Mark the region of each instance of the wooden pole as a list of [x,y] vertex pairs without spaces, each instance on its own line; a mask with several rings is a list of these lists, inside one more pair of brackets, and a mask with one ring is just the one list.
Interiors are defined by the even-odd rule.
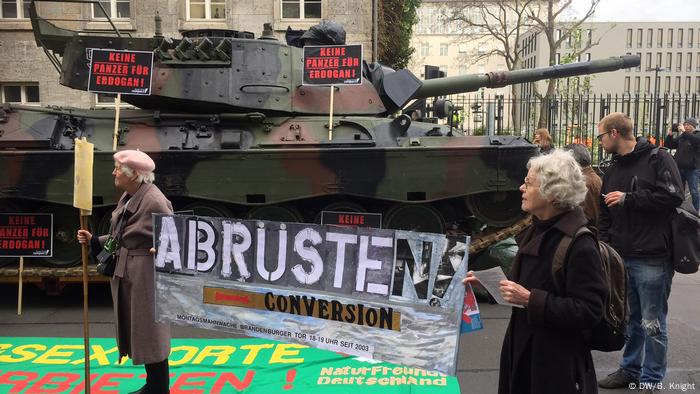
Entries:
[[24,261],[23,256],[21,256],[19,262],[18,285],[18,298],[17,315],[21,315],[22,313],[22,308],[23,288],[23,277],[22,279],[23,271],[23,267]]
[[113,147],[113,151],[117,150],[119,123],[120,114],[120,110],[121,94],[117,94],[115,102],[115,121],[114,126]]
[[334,87],[332,84],[330,87],[330,99],[329,120],[329,141],[333,139],[333,118],[334,96]]
[[[81,244],[82,267],[83,295],[83,326],[84,342],[85,366],[84,370],[85,374],[85,393],[90,394],[90,362],[89,331],[88,308],[88,244]],[[80,212],[80,226],[82,230],[87,230],[87,217],[92,212],[81,209]]]

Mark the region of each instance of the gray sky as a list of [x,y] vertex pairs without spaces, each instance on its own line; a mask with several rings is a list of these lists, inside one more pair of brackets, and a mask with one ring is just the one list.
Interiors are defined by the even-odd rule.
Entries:
[[[601,0],[591,20],[598,21],[700,21],[700,0]],[[581,17],[590,6],[590,0],[573,0],[572,6],[577,10]]]

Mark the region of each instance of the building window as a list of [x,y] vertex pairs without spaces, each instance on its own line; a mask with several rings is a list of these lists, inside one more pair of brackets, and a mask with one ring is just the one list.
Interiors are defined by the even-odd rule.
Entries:
[[587,29],[587,36],[586,40],[587,42],[587,46],[592,46],[592,29]]
[[591,55],[590,53],[586,53],[586,60],[587,62],[591,60]]
[[661,67],[662,63],[662,54],[661,52],[657,52],[656,61],[656,67]]
[[663,29],[658,29],[657,32],[657,48],[661,48],[663,45]]
[[675,92],[680,92],[681,90],[681,77],[679,76],[678,75],[675,79]]
[[448,44],[443,44],[445,43],[441,44],[440,45],[440,56],[448,56]]
[[468,51],[468,49],[467,44],[459,44],[459,48],[458,49],[459,53],[467,53]]
[[692,72],[692,53],[690,52],[688,52],[686,56],[686,64],[687,62],[686,71],[688,72]]
[[429,55],[429,50],[430,48],[429,43],[421,43],[421,45],[420,52],[422,57],[430,56]]
[[690,93],[691,89],[691,77],[689,76],[687,77],[686,78],[685,89],[685,93],[688,94]]
[[688,47],[691,48],[693,47],[694,43],[694,29],[690,28],[692,29],[688,29]]
[[684,33],[683,29],[678,29],[678,46],[679,48],[683,47],[683,39]]
[[560,63],[560,53],[556,53],[555,56],[555,65],[561,64]]
[[679,52],[677,54],[676,71],[678,72],[682,71],[682,54],[683,53]]
[[645,77],[644,86],[644,91],[645,93],[649,93],[650,91],[650,77]]
[[630,87],[630,77],[625,77],[624,84],[624,93],[629,93]]
[[282,0],[282,19],[321,19],[321,0]]
[[637,29],[637,48],[642,48],[643,42],[643,29]]
[[627,29],[627,48],[631,48],[632,46],[632,39],[633,29]]
[[647,29],[647,48],[652,48],[653,44],[653,29]]
[[99,2],[106,13],[106,16],[102,10],[97,4],[93,4],[92,11],[93,9],[93,18],[104,18],[108,17],[114,19],[126,19],[130,18],[130,0],[107,0],[105,1],[101,1]]
[[647,69],[649,69],[653,68],[652,61],[652,53],[648,52],[650,53],[646,53],[646,57]]
[[696,92],[700,92],[700,77],[696,77],[695,80]]
[[634,84],[634,91],[635,93],[639,93],[640,91],[640,77],[635,77]]
[[187,0],[187,20],[208,20],[225,19],[225,0]]
[[672,53],[670,52],[667,53],[667,58],[666,71],[669,72],[671,71],[672,63]]
[[697,52],[696,55],[696,71],[700,72],[700,52]]
[[668,93],[670,92],[671,86],[671,78],[672,77],[669,76],[665,77],[665,92]]
[[667,29],[667,45],[668,47],[672,47],[673,45],[673,29]]
[[39,105],[40,103],[39,86],[35,83],[30,83],[16,84],[10,83],[0,85],[0,102],[20,104]]
[[20,19],[29,17],[29,0],[2,0],[2,5],[0,8],[0,18],[9,19]]
[[641,56],[642,54],[638,52],[638,53],[635,54],[640,58],[640,64],[636,67],[636,71],[641,71]]

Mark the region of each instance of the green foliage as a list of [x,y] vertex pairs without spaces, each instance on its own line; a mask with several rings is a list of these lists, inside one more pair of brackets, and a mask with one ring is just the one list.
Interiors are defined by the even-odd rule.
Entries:
[[417,9],[420,4],[420,0],[379,0],[379,22],[378,53],[379,62],[394,69],[399,69],[406,68],[415,49],[410,46],[410,41],[413,27],[417,22]]

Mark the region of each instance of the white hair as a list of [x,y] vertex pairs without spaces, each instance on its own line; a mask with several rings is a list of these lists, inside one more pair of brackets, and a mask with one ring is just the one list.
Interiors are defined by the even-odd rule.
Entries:
[[[155,180],[155,176],[153,172],[149,171],[150,172],[136,172],[137,177],[136,181],[139,183],[151,183]],[[130,178],[134,176],[135,171],[126,165],[124,164],[120,164],[120,169],[126,176]]]
[[551,201],[555,208],[566,210],[570,210],[580,205],[584,200],[587,193],[587,187],[580,167],[570,151],[557,149],[546,155],[537,156],[530,159],[527,166],[530,169],[534,170],[540,183],[539,192],[546,200]]

